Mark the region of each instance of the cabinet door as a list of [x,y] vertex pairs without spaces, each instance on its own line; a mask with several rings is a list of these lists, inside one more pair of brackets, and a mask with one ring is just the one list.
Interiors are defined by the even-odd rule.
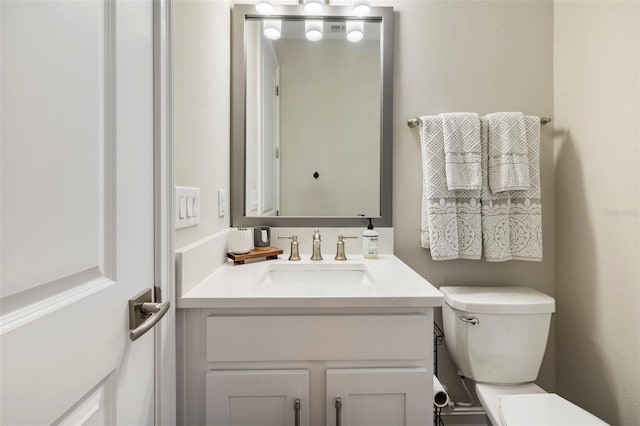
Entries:
[[[343,426],[429,426],[432,422],[431,388],[432,384],[431,373],[425,368],[372,368],[370,369],[328,369],[326,373],[326,426],[333,426],[337,424]],[[340,398],[341,408],[336,407],[337,398]]]
[[[208,372],[206,378],[206,421],[208,426],[309,426],[309,370],[226,370]],[[300,404],[295,404],[298,399]]]

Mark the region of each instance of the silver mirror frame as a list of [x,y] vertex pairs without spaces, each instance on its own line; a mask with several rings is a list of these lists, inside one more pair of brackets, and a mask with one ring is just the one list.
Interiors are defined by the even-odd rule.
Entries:
[[[265,18],[255,11],[255,6],[250,4],[235,4],[232,11],[231,92],[231,203],[230,208],[232,226],[255,226],[264,225],[274,227],[361,227],[366,223],[361,217],[338,217],[328,216],[320,217],[306,216],[302,217],[284,216],[249,217],[245,215],[246,208],[245,183],[246,174],[245,169],[246,145],[245,141],[246,123],[246,99],[245,86],[246,76],[245,61],[246,55],[244,34],[246,19]],[[322,13],[313,15],[313,17],[334,18],[340,19],[349,18],[381,22],[382,75],[381,118],[381,134],[380,216],[373,218],[373,224],[378,227],[392,227],[392,164],[393,142],[393,7],[373,7],[369,16],[361,18],[352,17],[349,7],[327,6]],[[303,10],[303,6],[277,6],[276,13],[268,17],[275,19],[303,19],[307,16]]]

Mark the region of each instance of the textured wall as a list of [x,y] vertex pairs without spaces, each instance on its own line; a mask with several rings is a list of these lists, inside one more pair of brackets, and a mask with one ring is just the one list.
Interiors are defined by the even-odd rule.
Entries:
[[560,394],[614,425],[640,425],[640,325],[628,316],[637,313],[640,305],[640,33],[640,2],[597,1],[574,2],[556,1],[554,8],[554,92],[557,136],[556,142],[557,298],[557,386]]
[[230,222],[229,212],[223,219],[218,217],[217,189],[226,189],[229,200],[230,148],[230,9],[228,0],[176,0],[174,7],[174,80],[175,102],[174,108],[175,166],[175,185],[200,187],[200,208],[201,220],[199,225],[176,231],[176,249],[229,227]]
[[[553,81],[552,68],[553,6],[551,2],[538,1],[462,2],[440,1],[389,1],[381,4],[394,6],[395,12],[394,71],[394,120],[393,225],[395,229],[395,254],[437,287],[444,285],[510,285],[531,286],[554,297],[555,285],[553,156],[552,127],[546,126],[542,133],[541,149],[544,259],[542,263],[517,261],[495,264],[480,261],[432,261],[428,251],[420,247],[421,168],[418,130],[407,128],[406,119],[417,115],[456,111],[474,111],[482,114],[499,111],[520,111],[532,115],[553,116]],[[547,390],[555,390],[554,322],[538,383]],[[444,382],[452,388],[454,398],[464,398],[448,356],[442,351],[441,365]]]

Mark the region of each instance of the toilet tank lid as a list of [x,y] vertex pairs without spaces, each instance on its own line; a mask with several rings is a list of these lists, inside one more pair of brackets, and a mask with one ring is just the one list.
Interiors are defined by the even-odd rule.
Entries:
[[555,309],[555,300],[549,296],[532,288],[511,286],[446,286],[438,288],[444,295],[445,303],[456,309],[467,312],[474,313],[503,314],[540,314],[553,313]]

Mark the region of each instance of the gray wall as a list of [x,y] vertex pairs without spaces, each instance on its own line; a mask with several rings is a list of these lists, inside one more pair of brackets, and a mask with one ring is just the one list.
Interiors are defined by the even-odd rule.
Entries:
[[176,0],[174,4],[174,80],[175,102],[174,106],[175,168],[175,185],[200,187],[200,225],[175,231],[176,249],[230,227],[230,215],[220,218],[218,212],[217,189],[226,189],[229,200],[230,164],[230,108],[229,104],[230,84],[230,9],[228,0],[203,1],[197,0]]
[[612,425],[640,425],[640,324],[634,318],[640,306],[640,4],[636,1],[559,2],[555,3],[554,18],[556,142],[557,294],[557,386],[560,394],[597,415]]
[[[393,225],[395,229],[395,254],[437,287],[444,285],[516,285],[533,287],[555,297],[555,290],[553,154],[552,127],[545,127],[542,134],[541,149],[544,259],[542,263],[515,261],[493,264],[482,261],[432,261],[428,251],[420,247],[421,169],[418,130],[407,128],[406,119],[418,115],[454,111],[474,111],[482,114],[499,111],[522,111],[527,114],[553,116],[553,3],[543,1],[457,2],[445,1],[392,1],[383,3],[395,8],[394,95],[394,122]],[[555,324],[554,320],[538,384],[550,391],[555,390]],[[442,348],[442,376],[451,389],[454,398],[464,398],[449,359]]]

